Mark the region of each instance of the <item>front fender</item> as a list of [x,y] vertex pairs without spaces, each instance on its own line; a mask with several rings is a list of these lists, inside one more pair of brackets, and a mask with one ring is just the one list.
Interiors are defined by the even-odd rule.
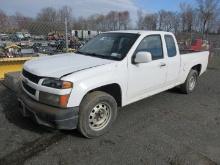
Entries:
[[[125,99],[127,86],[127,81],[126,67],[112,66],[106,67],[108,66],[104,67],[93,69],[90,71],[86,71],[88,72],[83,75],[88,75],[83,78],[81,77],[83,77],[82,73],[77,73],[81,76],[79,80],[73,80],[74,86],[72,90],[70,95],[69,100],[67,107],[74,107],[79,106],[82,100],[86,94],[92,90],[93,90],[100,87],[112,84],[117,84],[120,86],[121,90],[122,98],[121,97],[122,105],[123,105]],[[73,75],[72,75],[72,77],[78,77]],[[67,77],[66,80],[68,79]]]

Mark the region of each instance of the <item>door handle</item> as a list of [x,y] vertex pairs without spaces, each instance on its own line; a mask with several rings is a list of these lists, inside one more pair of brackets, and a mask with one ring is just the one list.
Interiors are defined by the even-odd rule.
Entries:
[[166,63],[160,63],[160,66],[161,68],[166,66]]

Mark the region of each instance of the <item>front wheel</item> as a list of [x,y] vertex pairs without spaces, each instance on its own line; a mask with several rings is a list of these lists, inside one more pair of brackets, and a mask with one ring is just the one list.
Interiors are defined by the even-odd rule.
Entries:
[[185,83],[180,86],[181,91],[186,94],[192,93],[195,89],[197,85],[198,79],[198,72],[195,70],[191,70],[187,77],[186,81],[185,82]]
[[85,137],[90,138],[100,136],[107,132],[110,128],[112,124],[115,120],[117,116],[117,104],[114,98],[110,95],[104,92],[98,91],[94,91],[96,92],[89,93],[83,100],[80,106],[79,116],[79,120],[78,129]]

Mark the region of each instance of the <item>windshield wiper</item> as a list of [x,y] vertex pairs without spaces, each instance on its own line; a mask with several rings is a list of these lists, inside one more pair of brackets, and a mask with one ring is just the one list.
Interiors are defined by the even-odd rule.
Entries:
[[116,57],[108,56],[104,55],[95,53],[85,52],[77,51],[76,53],[88,56],[91,56],[105,59],[114,60],[118,60],[120,59]]
[[100,57],[100,56],[103,57],[104,56],[105,58],[105,56],[100,54],[94,53],[92,53],[86,52],[87,55],[95,56]]
[[74,52],[76,53],[86,55],[94,55],[94,53],[85,52],[79,51]]
[[80,54],[84,54],[84,52],[78,51],[74,52]]
[[105,57],[105,55],[103,55],[95,53],[85,52],[78,51],[75,53],[86,55],[99,57],[102,56],[100,57]]

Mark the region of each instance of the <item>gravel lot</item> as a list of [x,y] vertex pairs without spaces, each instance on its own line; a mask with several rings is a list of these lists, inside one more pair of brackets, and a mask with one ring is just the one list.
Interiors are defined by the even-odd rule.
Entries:
[[15,94],[0,83],[0,165],[18,164],[33,165],[52,165],[93,164],[97,165],[110,164],[137,164],[180,165],[190,164],[195,165],[209,165],[220,164],[220,81],[220,57],[216,53],[211,62],[208,70],[201,78],[198,87],[194,93],[189,95],[180,94],[177,90],[171,90],[143,100],[121,109],[118,117],[111,131],[107,134],[101,137],[94,139],[85,139],[76,131],[59,131],[39,126],[28,119],[22,118],[18,111],[18,105]]

